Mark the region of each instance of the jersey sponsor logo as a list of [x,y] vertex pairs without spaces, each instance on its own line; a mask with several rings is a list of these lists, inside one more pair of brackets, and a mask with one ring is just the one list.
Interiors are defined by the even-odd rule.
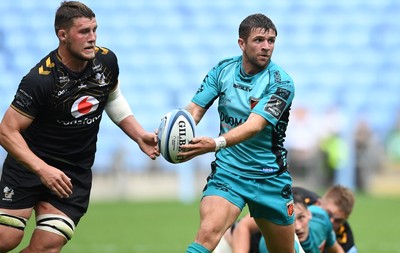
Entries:
[[12,198],[14,194],[14,190],[11,188],[7,186],[5,186],[3,190],[4,196],[2,199],[2,200],[7,201],[12,201]]
[[238,84],[234,83],[233,86],[234,88],[243,90],[247,92],[248,92],[252,91],[252,87],[244,86],[246,85]]
[[224,113],[220,113],[220,118],[221,122],[222,122],[227,126],[231,127],[235,127],[243,123],[246,120],[236,118],[234,117],[228,116],[230,115],[225,115]]
[[95,98],[91,96],[84,96],[82,97],[81,97],[74,102],[71,109],[71,113],[73,117],[78,118],[92,112],[96,111],[99,105],[99,101]]
[[57,120],[57,122],[65,126],[74,125],[90,125],[94,123],[100,119],[101,118],[101,114],[90,118],[78,119],[69,121],[65,121]]
[[281,98],[275,95],[272,95],[270,99],[264,108],[264,112],[265,111],[271,114],[274,118],[279,119],[284,110],[286,106],[286,102]]

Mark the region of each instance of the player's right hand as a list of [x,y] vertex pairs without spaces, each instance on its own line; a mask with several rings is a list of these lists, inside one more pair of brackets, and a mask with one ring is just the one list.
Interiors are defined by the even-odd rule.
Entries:
[[66,198],[70,196],[72,193],[73,186],[72,185],[71,180],[65,173],[60,170],[56,168],[51,166],[47,166],[47,167],[42,169],[39,176],[43,184],[55,193],[58,197],[62,198]]

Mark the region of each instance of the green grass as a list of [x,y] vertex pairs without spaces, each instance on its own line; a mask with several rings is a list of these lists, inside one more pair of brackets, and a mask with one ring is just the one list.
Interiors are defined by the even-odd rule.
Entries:
[[350,223],[352,227],[356,241],[356,244],[360,253],[400,253],[400,244],[399,235],[400,217],[397,212],[400,210],[400,198],[390,197],[373,197],[365,195],[357,195],[355,208],[350,218]]
[[[163,202],[118,202],[112,203],[92,202],[87,214],[81,221],[72,240],[65,246],[63,253],[161,253],[172,253],[185,252],[186,247],[194,238],[199,222],[198,203],[187,204],[171,201]],[[386,198],[363,195],[357,195],[357,200],[355,208],[350,220],[355,236],[357,245],[360,253],[400,253],[399,227],[400,219],[396,212],[400,209],[400,198]],[[17,252],[27,244],[29,238],[25,237],[21,246],[12,252]],[[27,234],[33,230],[33,219],[28,223]]]

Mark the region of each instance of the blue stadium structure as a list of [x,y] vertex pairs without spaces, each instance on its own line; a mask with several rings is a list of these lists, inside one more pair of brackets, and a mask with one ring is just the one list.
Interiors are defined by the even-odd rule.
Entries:
[[[261,12],[271,17],[279,30],[273,59],[294,78],[296,86],[296,97],[293,107],[304,106],[316,115],[320,115],[333,106],[346,114],[347,124],[343,131],[343,136],[350,136],[359,117],[365,117],[372,128],[383,139],[393,125],[399,113],[400,103],[400,0],[358,0],[318,1],[308,0],[292,1],[288,0],[276,1],[255,0],[247,1],[220,0],[214,1],[154,0],[150,1],[142,0],[129,1],[85,0],[87,4],[96,12],[98,24],[98,45],[111,48],[119,58],[122,88],[136,116],[146,129],[151,131],[157,128],[161,117],[172,109],[185,106],[190,100],[207,71],[223,57],[242,54],[237,44],[239,22],[251,13]],[[57,45],[53,27],[54,13],[60,1],[48,0],[37,1],[19,0],[15,1],[0,1],[0,114],[4,112],[9,105],[20,80],[38,60]],[[110,154],[122,154],[126,170],[144,170],[152,166],[151,160],[144,156],[134,144],[125,138],[105,115],[101,128],[97,157],[94,169],[98,172],[109,171],[115,161]],[[217,136],[218,113],[211,107],[208,117],[198,127],[198,134]],[[198,158],[196,164],[208,170],[209,161],[213,156]],[[174,166],[162,162],[161,169],[174,170]],[[0,157],[5,155],[4,150],[0,150]]]

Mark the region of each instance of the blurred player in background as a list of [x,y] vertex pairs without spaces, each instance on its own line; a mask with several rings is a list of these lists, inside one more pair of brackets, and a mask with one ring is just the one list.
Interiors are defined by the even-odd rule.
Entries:
[[208,178],[207,185],[204,190],[200,208],[200,226],[194,242],[188,246],[187,252],[208,253],[212,252],[225,232],[237,218],[246,204],[249,206],[250,212],[265,237],[269,251],[273,253],[294,253],[294,228],[293,201],[291,191],[292,179],[287,170],[286,151],[283,144],[289,117],[289,112],[294,95],[294,86],[292,78],[271,60],[277,34],[277,29],[271,20],[263,14],[255,14],[247,17],[240,23],[238,43],[243,55],[224,59],[209,71],[191,102],[186,108],[198,124],[215,99],[219,98],[218,107],[220,118],[220,136],[214,139],[209,137],[195,137],[190,144],[180,146],[185,150],[180,153],[184,161],[208,152],[216,152],[216,159],[212,166],[212,171]]
[[334,230],[336,234],[337,240],[346,253],[357,253],[353,234],[348,220],[354,207],[355,201],[355,197],[352,191],[348,188],[341,185],[335,185],[330,188],[325,193],[322,197],[315,199],[315,193],[311,192],[307,193],[307,190],[303,188],[298,188],[299,191],[303,190],[302,195],[306,197],[306,201],[309,200],[307,203],[309,205],[317,205],[321,207],[327,211],[330,217]]
[[[294,208],[295,216],[295,232],[298,237],[301,246],[305,253],[319,253],[323,252],[334,253],[344,253],[342,247],[338,244],[328,213],[321,207],[314,205],[308,207],[302,194],[293,187]],[[261,237],[259,245],[260,253],[268,253],[268,251],[265,247],[264,237]]]
[[[313,192],[301,187],[293,187],[293,192],[297,192],[303,197],[306,204],[309,205],[318,205],[327,211],[336,234],[337,241],[346,253],[357,253],[351,228],[347,220],[351,213],[355,202],[354,194],[347,188],[340,185],[335,185],[327,190],[327,191],[322,198],[320,196]],[[258,245],[262,235],[253,219],[248,214],[238,221],[229,229],[227,231],[216,249],[215,253],[229,253],[233,252],[255,253],[259,253]]]
[[144,130],[134,117],[127,102],[121,93],[118,84],[119,69],[116,56],[110,49],[96,47],[97,25],[95,15],[91,9],[81,3],[73,1],[66,1],[61,3],[55,15],[55,30],[59,43],[58,48],[47,55],[22,79],[10,108],[6,112],[1,123],[0,132],[1,145],[8,151],[3,167],[0,185],[3,195],[0,201],[0,252],[8,252],[18,246],[23,236],[26,223],[34,211],[36,216],[36,228],[33,233],[29,245],[21,252],[60,252],[62,248],[73,235],[75,227],[88,208],[92,179],[91,167],[95,157],[97,136],[103,111],[133,140],[137,143],[142,151],[154,160],[159,154],[155,134]]

